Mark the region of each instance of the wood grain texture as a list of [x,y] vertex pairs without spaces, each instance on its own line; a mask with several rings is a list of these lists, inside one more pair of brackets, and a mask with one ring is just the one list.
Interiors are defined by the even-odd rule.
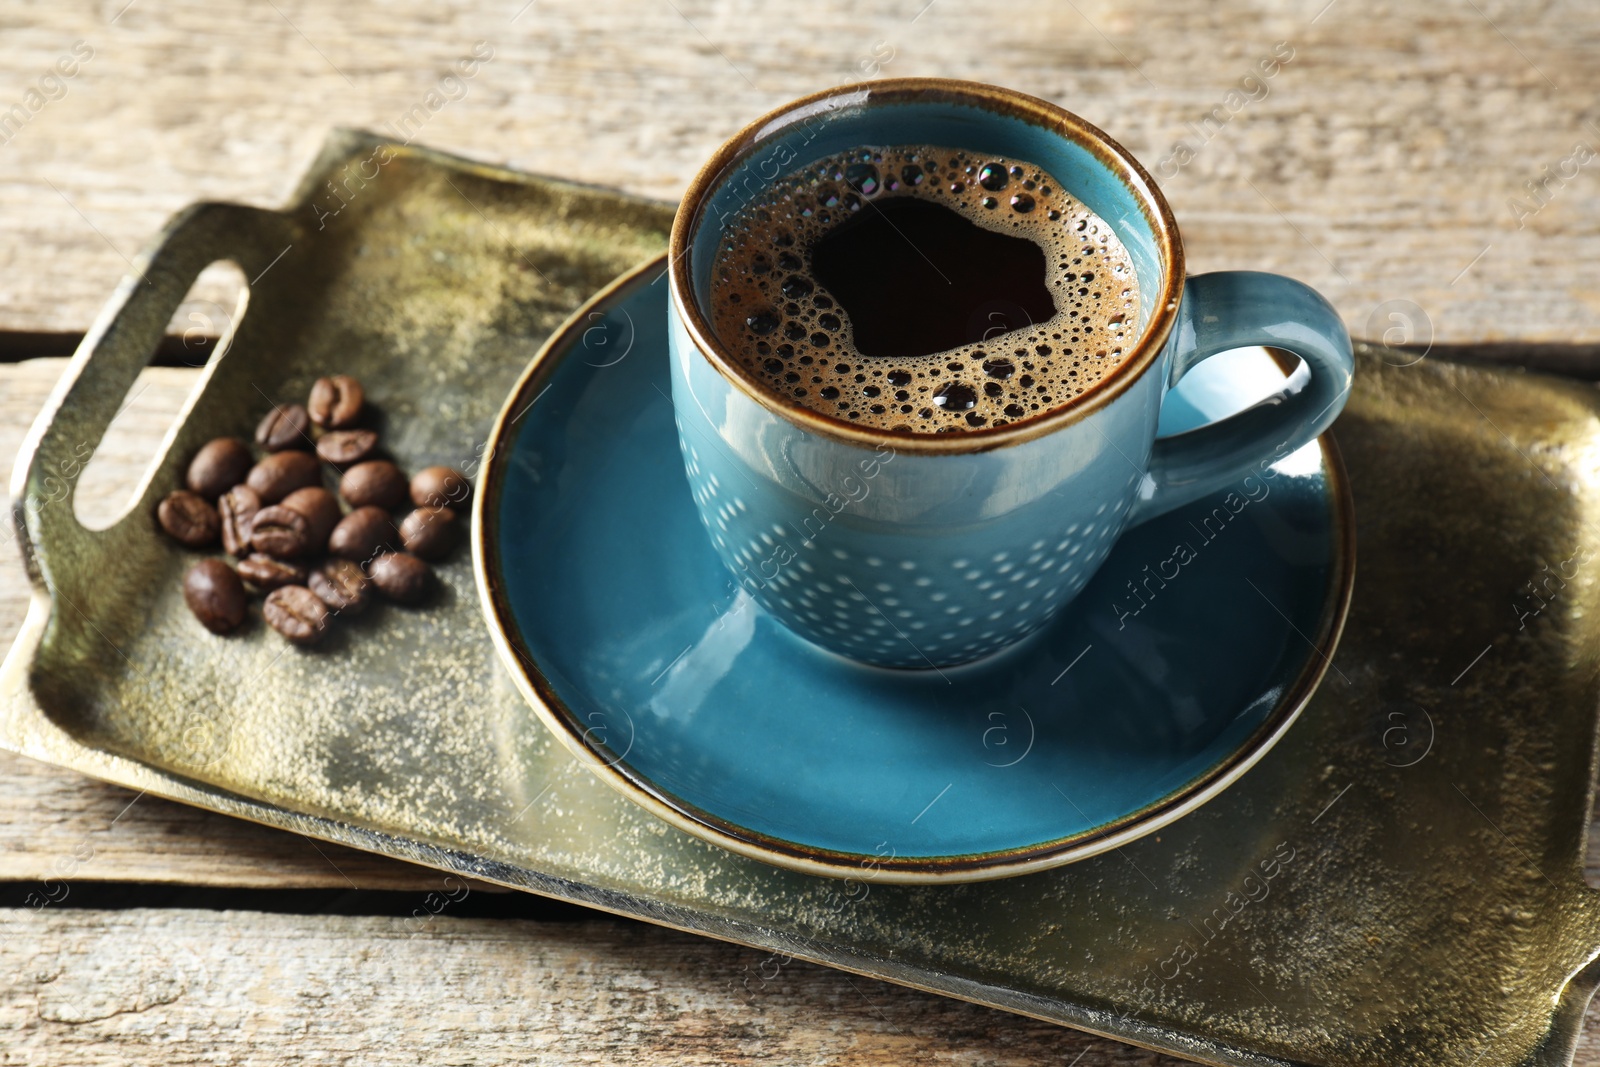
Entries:
[[47,910],[8,914],[0,960],[0,1032],[6,1064],[115,1064],[214,1065],[299,1063],[314,1067],[392,1062],[468,1065],[613,1063],[899,1065],[944,1064],[984,1067],[1079,1063],[1083,1067],[1166,1067],[1184,1062],[1047,1024],[750,950],[640,924],[603,922],[565,924],[455,919],[446,912],[424,920],[153,910],[104,912]]
[[[105,912],[44,909],[7,914],[0,952],[0,1027],[7,1064],[167,1065],[171,1067],[295,1063],[316,1067],[393,1062],[478,1065],[610,1063],[868,1065],[1171,1067],[1184,1061],[997,1011],[641,924],[460,920],[445,912],[422,920],[155,910]],[[1600,1063],[1600,1028],[1591,1015],[1575,1063]]]
[[[1577,0],[1484,0],[1444,6],[1363,0],[1247,0],[1178,6],[1159,0],[1016,0],[1002,15],[945,0],[828,0],[769,6],[714,0],[407,0],[386,5],[101,0],[89,5],[12,5],[0,54],[0,109],[36,102],[0,149],[0,329],[82,330],[139,248],[175,209],[202,197],[277,206],[332,124],[370,127],[471,156],[675,199],[713,148],[746,121],[798,94],[866,76],[945,75],[1003,83],[1066,105],[1111,132],[1157,173],[1185,231],[1191,271],[1253,267],[1297,275],[1328,295],[1358,336],[1600,342],[1600,160],[1572,161],[1577,145],[1600,151],[1600,19]],[[494,53],[467,81],[442,81],[478,41]],[[79,40],[92,54],[69,80],[41,82]],[[1276,54],[1293,56],[1266,79],[1257,65]],[[1536,202],[1524,184],[1553,175]]]

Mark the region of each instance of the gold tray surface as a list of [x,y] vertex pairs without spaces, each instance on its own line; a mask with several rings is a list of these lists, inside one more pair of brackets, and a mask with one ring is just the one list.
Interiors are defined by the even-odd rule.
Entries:
[[[498,406],[544,338],[590,294],[664,247],[672,206],[476,164],[346,131],[332,136],[289,207],[277,212],[211,203],[182,212],[140,259],[91,331],[21,453],[12,495],[35,591],[25,627],[0,669],[0,746],[109,781],[318,837],[1071,1025],[1200,1060],[1225,1064],[1566,1064],[1600,972],[1600,911],[1582,876],[1600,691],[1600,609],[1591,561],[1600,545],[1600,405],[1591,389],[1559,379],[1424,360],[1402,368],[1362,345],[1356,391],[1336,430],[1354,486],[1361,561],[1350,619],[1329,676],[1290,734],[1232,789],[1158,834],[1066,868],[994,882],[910,887],[815,878],[752,862],[689,837],[628,802],[579,765],[540,724],[496,659],[464,549],[439,568],[442,595],[425,611],[378,607],[313,652],[291,649],[256,621],[243,637],[211,639],[185,611],[178,580],[193,557],[152,534],[151,511],[199,443],[249,426],[269,400],[302,397],[315,377],[335,369],[359,376],[384,417],[385,442],[404,468],[444,462],[476,470]],[[227,354],[212,361],[128,517],[100,533],[78,527],[67,492],[199,268],[230,257],[256,282]]]

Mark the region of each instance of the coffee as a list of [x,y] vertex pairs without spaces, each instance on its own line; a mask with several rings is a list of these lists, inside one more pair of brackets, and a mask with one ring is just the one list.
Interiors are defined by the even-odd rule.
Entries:
[[232,487],[219,498],[218,509],[221,528],[220,532],[224,550],[235,557],[242,557],[250,551],[250,528],[254,518],[262,506],[259,495],[247,485],[239,484]]
[[471,484],[461,472],[447,466],[433,466],[424,469],[413,476],[409,486],[410,497],[417,507],[457,507],[465,502],[471,492]]
[[[247,617],[246,581],[254,592],[267,594],[262,613],[269,626],[295,644],[319,642],[334,616],[359,614],[375,591],[400,604],[415,604],[426,598],[433,584],[429,561],[445,558],[460,538],[459,514],[444,504],[467,501],[472,488],[462,472],[443,466],[427,467],[410,480],[391,460],[371,459],[379,444],[377,431],[352,426],[366,409],[362,383],[344,374],[315,381],[307,405],[276,404],[257,427],[257,444],[269,454],[255,464],[248,444],[235,438],[216,438],[199,448],[186,471],[187,488],[170,492],[158,505],[156,517],[160,529],[187,547],[205,549],[221,539],[223,550],[238,559],[237,569],[218,559],[201,560],[184,576],[184,597],[197,619],[214,633],[232,633]],[[322,462],[338,468],[340,494],[354,509],[345,515],[338,496],[323,486]],[[397,531],[389,509],[402,506],[409,497],[416,504]]]
[[352,465],[371,457],[378,444],[378,434],[373,430],[356,429],[326,432],[316,442],[316,453],[324,462],[340,468]]
[[457,513],[452,508],[424,506],[413,510],[402,522],[399,529],[399,536],[406,551],[426,560],[438,560],[450,551],[457,539],[459,526]]
[[197,493],[186,490],[177,490],[168,494],[158,505],[157,515],[158,523],[167,534],[189,548],[205,548],[218,538],[221,526],[217,510]]
[[210,441],[198,451],[187,469],[186,480],[188,489],[210,501],[216,501],[232,487],[243,482],[254,461],[247,444],[237,438],[225,437]]
[[346,429],[355,424],[361,413],[364,402],[364,390],[359,381],[349,375],[335,375],[331,377],[317,379],[313,384],[307,406],[307,413],[311,421],[323,429],[334,430]]
[[369,602],[371,583],[358,563],[336,558],[327,561],[309,576],[307,585],[331,611],[354,616],[365,610]]
[[390,552],[381,554],[368,565],[368,574],[376,589],[389,599],[402,604],[416,604],[424,598],[429,590],[432,575],[426,563],[415,556],[405,552]]
[[907,432],[950,432],[1003,426],[1061,408],[1113,371],[1130,353],[1137,338],[1139,287],[1129,254],[1110,227],[1037,166],[1020,160],[937,147],[857,147],[782,177],[735,212],[725,228],[712,269],[710,300],[714,333],[748,371],[773,392],[818,412],[867,426]]
[[185,575],[183,582],[183,595],[188,606],[197,619],[212,633],[228,634],[242,626],[247,616],[247,604],[245,592],[239,576],[223,561],[215,559],[203,559],[193,565]]
[[255,435],[256,444],[267,451],[275,453],[291,449],[304,449],[312,444],[309,429],[310,417],[306,408],[298,404],[276,405],[258,424]]
[[340,477],[339,492],[353,507],[375,506],[386,509],[397,507],[408,497],[410,482],[393,462],[386,460],[367,460],[347,469]]
[[307,573],[304,567],[291,561],[280,559],[261,553],[253,553],[238,562],[237,571],[240,578],[261,591],[268,592],[285,585],[306,584]]
[[331,616],[324,602],[307,587],[293,584],[279,587],[267,595],[263,608],[263,617],[270,626],[290,642],[299,645],[312,645],[320,642],[325,636]]
[[256,493],[262,504],[276,504],[294,490],[321,483],[321,467],[317,457],[307,452],[290,450],[271,453],[256,464],[247,474],[245,484]]
[[390,515],[386,510],[375,506],[364,506],[353,509],[337,524],[331,533],[328,544],[328,552],[335,557],[362,563],[372,560],[381,551],[391,550],[396,534]]

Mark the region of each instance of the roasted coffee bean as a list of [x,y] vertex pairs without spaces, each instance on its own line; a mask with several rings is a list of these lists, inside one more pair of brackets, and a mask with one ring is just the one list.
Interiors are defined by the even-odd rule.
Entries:
[[251,530],[251,546],[257,552],[281,559],[290,559],[310,554],[320,548],[313,541],[310,521],[300,512],[280,504],[263,508],[254,517]]
[[320,378],[313,384],[308,403],[310,418],[320,427],[327,429],[341,429],[352,425],[360,415],[364,400],[364,391],[358,380],[346,375],[337,375],[330,377]]
[[338,467],[345,467],[359,462],[369,457],[377,447],[378,434],[372,430],[359,429],[334,431],[325,434],[317,441],[316,452],[326,462]]
[[294,563],[274,558],[258,552],[238,562],[238,573],[240,577],[262,591],[268,591],[291,584],[305,584],[308,575],[304,568]]
[[268,624],[292,643],[299,645],[317,644],[325,635],[329,618],[326,606],[310,589],[301,585],[287,585],[275,590],[268,595],[263,607],[263,614]]
[[258,494],[247,485],[239,484],[224,493],[218,503],[222,541],[225,551],[237,558],[249,552],[250,526],[254,516],[261,509],[261,500]]
[[251,468],[245,483],[258,494],[263,504],[276,504],[294,490],[321,483],[321,468],[318,459],[308,452],[286,451],[269,455]]
[[246,594],[239,577],[223,560],[208,558],[198,562],[186,573],[183,583],[184,598],[190,610],[207,629],[214,633],[223,634],[233,631],[244,623],[247,612]]
[[382,553],[368,565],[368,572],[375,586],[386,597],[400,604],[416,604],[427,594],[430,585],[431,571],[427,564],[413,555],[401,552]]
[[389,514],[381,508],[369,506],[355,509],[344,517],[331,532],[327,549],[331,555],[360,563],[366,562],[382,551],[391,549],[396,541],[396,534]]
[[309,534],[314,550],[318,552],[323,550],[334,527],[341,521],[343,514],[336,496],[321,486],[311,486],[294,491],[281,500],[281,506],[294,510],[305,516],[310,524]]
[[254,461],[248,446],[237,438],[223,437],[214,439],[201,447],[192,460],[186,473],[186,483],[189,489],[210,501],[215,501],[235,485],[243,481]]
[[458,508],[465,503],[471,492],[471,486],[465,475],[447,466],[433,466],[420,471],[412,478],[409,489],[412,502],[419,507],[451,507]]
[[407,551],[425,560],[436,560],[441,558],[453,548],[459,536],[459,524],[456,512],[447,507],[420,507],[405,517],[399,529],[402,544]]
[[370,581],[357,563],[343,559],[331,559],[310,574],[308,586],[333,612],[354,616],[364,611],[370,600]]
[[312,443],[309,437],[309,417],[305,407],[298,404],[281,404],[274,407],[259,423],[255,435],[256,444],[273,453],[291,449],[302,450],[310,448]]
[[407,480],[395,464],[386,460],[369,460],[349,468],[341,477],[339,485],[341,495],[354,507],[373,506],[384,508],[395,508],[403,502],[407,493]]
[[187,490],[176,490],[166,496],[159,504],[157,515],[159,523],[165,532],[186,546],[192,548],[203,548],[216,541],[221,526],[217,510],[198,494]]

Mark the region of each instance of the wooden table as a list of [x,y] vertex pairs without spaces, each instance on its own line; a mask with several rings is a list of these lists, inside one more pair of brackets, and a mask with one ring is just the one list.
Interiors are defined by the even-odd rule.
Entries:
[[[1161,0],[1019,0],[1002,11],[942,0],[824,0],[772,7],[684,0],[522,0],[332,5],[296,1],[98,0],[94,4],[10,5],[0,40],[0,360],[66,355],[142,244],[171,212],[197,198],[278,204],[331,125],[365,126],[480,158],[673,198],[712,148],[749,117],[818,86],[871,76],[938,74],[1005,83],[1060,102],[1110,131],[1157,173],[1184,228],[1192,270],[1251,267],[1297,275],[1327,293],[1356,335],[1451,345],[1532,346],[1543,362],[1600,378],[1600,16],[1554,0],[1465,0],[1440,7],[1350,0],[1172,5]],[[18,758],[0,758],[0,1063],[365,1063],[391,1058],[469,1064],[606,1061],[1003,1064],[1177,1062],[1032,1021],[691,937],[478,887],[433,915],[443,876],[122,791]],[[185,393],[193,371],[148,369],[85,483],[82,506],[112,513]],[[46,358],[0,364],[0,470],[9,463],[62,363]],[[25,590],[10,536],[0,537],[0,642],[16,633]],[[442,81],[450,63],[476,49],[493,54],[468,81]],[[1592,1018],[1577,1062],[1600,1065],[1600,1034]]]

